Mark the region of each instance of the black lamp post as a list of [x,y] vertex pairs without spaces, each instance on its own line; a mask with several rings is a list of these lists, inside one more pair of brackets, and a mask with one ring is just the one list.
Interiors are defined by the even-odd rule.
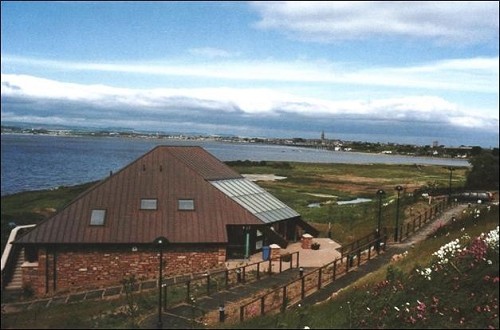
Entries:
[[381,189],[380,188],[377,192],[377,194],[379,198],[379,204],[378,221],[377,231],[379,238],[380,236],[381,218],[382,200],[382,196],[385,195],[385,191]]
[[395,187],[395,189],[397,192],[397,201],[396,220],[396,226],[394,234],[394,241],[397,242],[398,242],[399,224],[399,216],[400,198],[400,194],[403,189],[404,188],[400,185],[399,185]]
[[381,217],[382,201],[382,197],[385,193],[385,191],[381,189],[380,188],[377,192],[378,198],[379,196],[379,208],[378,217],[377,234],[377,238],[376,247],[377,253],[380,249],[380,241],[381,235],[380,231],[381,223]]
[[159,271],[158,288],[159,292],[158,309],[158,319],[157,328],[160,329],[163,327],[161,311],[162,305],[162,284],[163,256],[163,250],[164,246],[168,243],[168,239],[162,236],[156,238],[153,242],[154,245],[158,247],[159,251]]
[[448,169],[450,171],[449,180],[449,190],[448,203],[451,203],[452,188],[451,187],[452,178],[452,174],[455,169],[456,168],[450,167],[445,168]]

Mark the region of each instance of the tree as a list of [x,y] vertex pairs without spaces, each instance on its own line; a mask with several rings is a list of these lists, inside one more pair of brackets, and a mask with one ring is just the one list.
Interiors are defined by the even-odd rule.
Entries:
[[484,189],[499,190],[499,152],[498,148],[491,150],[484,150],[473,157],[469,161],[472,167],[470,171],[468,172],[466,182],[466,187],[472,189]]

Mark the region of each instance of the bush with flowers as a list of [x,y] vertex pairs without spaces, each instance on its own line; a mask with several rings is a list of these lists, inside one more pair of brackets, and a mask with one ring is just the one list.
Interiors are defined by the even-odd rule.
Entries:
[[[499,328],[499,226],[487,233],[484,233],[472,239],[466,234],[443,245],[432,256],[432,261],[425,267],[417,266],[412,274],[393,279],[389,277],[365,293],[371,296],[370,300],[365,297],[359,301],[370,301],[372,305],[367,307],[359,319],[357,327],[382,328],[429,328]],[[385,297],[381,300],[373,301],[377,297]]]

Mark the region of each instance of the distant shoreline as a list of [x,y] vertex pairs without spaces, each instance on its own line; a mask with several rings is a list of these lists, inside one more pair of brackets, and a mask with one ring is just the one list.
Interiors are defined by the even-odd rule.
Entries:
[[[129,139],[152,140],[185,141],[209,141],[227,143],[231,143],[272,145],[288,147],[296,147],[329,150],[331,151],[354,152],[373,154],[397,155],[413,157],[423,157],[431,159],[455,159],[468,160],[471,156],[471,152],[475,147],[467,147],[423,146],[403,144],[385,143],[359,142],[324,139],[311,139],[295,138],[291,139],[275,138],[242,137],[234,136],[176,134],[167,134],[136,132],[108,131],[109,130],[99,131],[77,131],[70,129],[30,129],[14,128],[2,126],[2,135],[19,135],[65,137],[121,138]],[[400,150],[405,148],[405,153]]]

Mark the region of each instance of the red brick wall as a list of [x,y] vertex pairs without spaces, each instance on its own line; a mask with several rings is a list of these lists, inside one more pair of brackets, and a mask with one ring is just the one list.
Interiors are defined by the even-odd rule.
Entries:
[[[79,247],[70,248],[56,248],[54,257],[54,249],[49,249],[47,269],[46,249],[39,249],[38,268],[35,275],[35,269],[24,270],[23,278],[26,282],[30,281],[37,296],[45,295],[48,281],[48,294],[54,294],[54,258],[56,268],[55,281],[56,293],[76,291],[118,285],[123,278],[134,275],[139,280],[154,279],[158,277],[159,263],[159,252],[149,247],[137,247],[137,251],[132,251],[132,246],[120,248],[112,247]],[[165,277],[203,271],[224,265],[225,257],[225,248],[218,246],[200,246],[194,247],[167,247],[163,253],[164,263],[163,273]]]
[[22,278],[23,284],[27,284],[27,285],[26,289],[30,288],[36,291],[32,292],[36,295],[40,295],[44,293],[39,291],[39,289],[44,284],[40,282],[41,280],[38,275],[38,267],[36,263],[30,263],[30,266],[22,266]]

